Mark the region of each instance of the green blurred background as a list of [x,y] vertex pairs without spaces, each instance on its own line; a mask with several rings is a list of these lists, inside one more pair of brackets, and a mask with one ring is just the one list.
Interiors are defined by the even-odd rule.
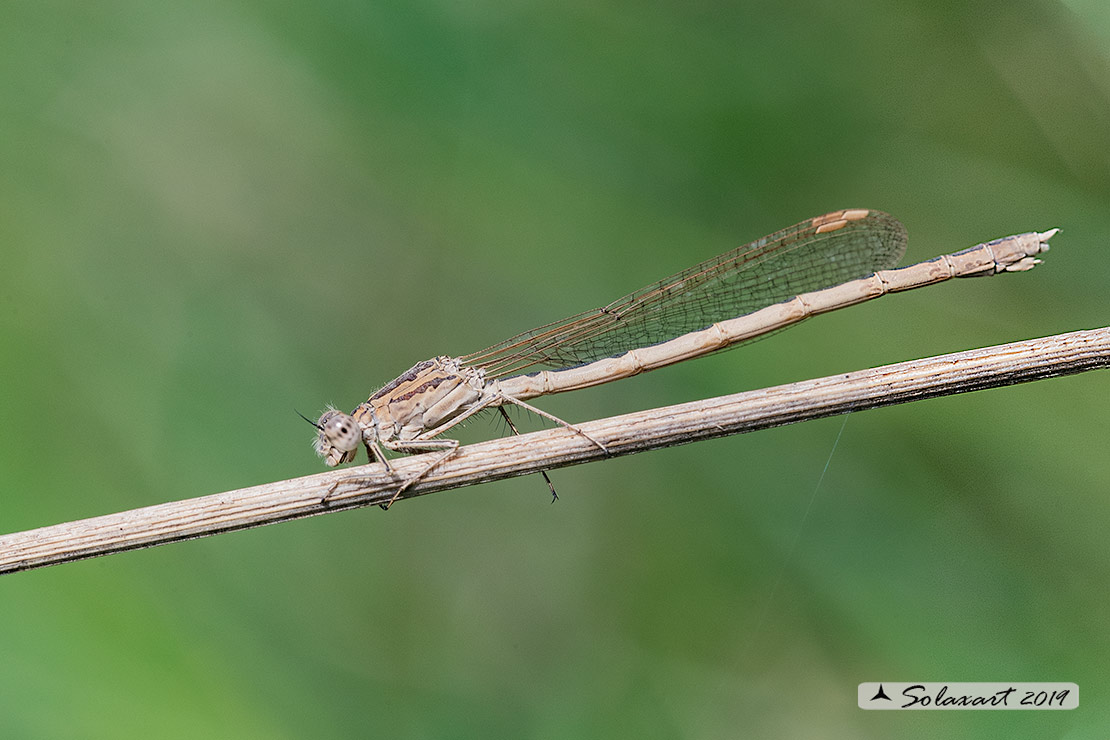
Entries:
[[[292,411],[353,406],[418,359],[473,351],[521,330],[596,306],[664,275],[804,218],[842,207],[882,208],[904,220],[911,234],[907,263],[1012,233],[1062,226],[1044,265],[1031,273],[934,287],[822,317],[757,345],[589,391],[541,401],[547,410],[575,421],[1109,323],[1110,245],[1110,10],[1105,2],[716,3],[426,2],[4,3],[0,10],[0,531],[10,532],[318,472],[307,426]],[[1102,372],[874,411],[555,472],[562,500],[553,506],[539,478],[520,478],[376,509],[348,512],[0,578],[0,735],[25,738],[582,737],[1103,737],[1110,722],[1109,374]],[[863,712],[855,707],[856,684],[872,680],[1077,681],[1082,708],[1071,712]],[[482,416],[461,433],[468,442],[505,433],[495,417]]]

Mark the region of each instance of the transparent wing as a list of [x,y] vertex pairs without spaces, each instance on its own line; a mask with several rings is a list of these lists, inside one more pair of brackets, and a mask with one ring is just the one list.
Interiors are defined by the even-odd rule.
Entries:
[[883,212],[858,209],[833,212],[787,228],[673,275],[604,306],[523,333],[462,359],[464,363],[484,369],[489,377],[502,377],[529,369],[571,367],[665,341],[789,299],[801,293],[827,288],[897,265],[906,247],[906,231],[900,222]]

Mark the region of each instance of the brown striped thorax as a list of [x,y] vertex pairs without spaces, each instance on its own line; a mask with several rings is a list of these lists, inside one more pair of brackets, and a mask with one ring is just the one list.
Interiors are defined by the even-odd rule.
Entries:
[[419,363],[377,391],[348,415],[330,408],[320,417],[316,425],[319,431],[315,443],[316,450],[329,467],[353,461],[359,446],[380,443],[391,449],[415,441],[428,432],[448,425],[477,407],[485,408],[498,402],[496,381],[487,383],[482,370],[461,364],[460,359],[441,356]]

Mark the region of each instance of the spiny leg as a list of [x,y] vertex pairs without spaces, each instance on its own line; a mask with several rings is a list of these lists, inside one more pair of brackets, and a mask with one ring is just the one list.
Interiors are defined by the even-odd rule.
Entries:
[[380,505],[383,510],[388,510],[404,491],[421,479],[434,468],[454,455],[459,447],[459,441],[452,439],[442,439],[438,440],[414,440],[403,442],[382,442],[386,447],[392,450],[408,453],[429,452],[442,449],[444,452],[417,473],[409,477],[397,490],[388,502]]
[[441,434],[473,415],[493,405],[501,405],[506,402],[511,403],[552,421],[580,435],[591,442],[607,455],[611,454],[607,447],[576,426],[565,421],[541,409],[516,398],[499,391],[495,394],[491,394],[480,402],[475,404],[464,413],[430,430],[424,432],[417,437],[418,440],[428,440]]
[[[387,473],[392,474],[395,472],[378,443],[376,441],[372,442],[364,435],[362,440],[367,452],[368,457],[371,462],[378,462],[383,465]],[[372,480],[364,476],[352,476],[332,482],[320,503],[326,506],[339,486],[354,481],[358,481],[364,483]]]
[[596,446],[608,456],[610,453],[607,447],[576,426],[565,421],[537,407],[535,407],[511,396],[501,393],[499,397],[503,400],[511,403],[557,423],[562,426],[582,436]]
[[[405,453],[416,453],[442,450],[443,454],[438,456],[421,470],[404,481],[388,502],[379,505],[383,510],[387,510],[405,490],[425,476],[432,469],[452,456],[459,446],[459,441],[450,439],[442,440],[426,440],[403,442],[381,443],[389,449]],[[366,484],[374,479],[366,476],[351,476],[336,481],[330,486],[321,503],[326,505],[339,486],[350,483]],[[368,447],[376,453],[374,457],[385,465],[388,473],[393,474],[394,468],[386,461],[380,448],[375,444]]]
[[377,443],[372,443],[364,438],[363,443],[369,458],[381,463],[385,467],[386,471],[392,473],[393,469],[390,463]]
[[[498,406],[498,410],[505,422],[507,423],[513,434],[519,436],[519,432],[512,421],[504,407],[505,406]],[[545,470],[541,470],[540,473],[548,485],[553,497],[552,504],[559,498],[553,483]]]

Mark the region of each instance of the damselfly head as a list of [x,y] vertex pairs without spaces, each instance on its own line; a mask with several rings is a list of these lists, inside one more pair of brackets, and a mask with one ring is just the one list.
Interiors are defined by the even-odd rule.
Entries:
[[340,464],[353,461],[358,447],[362,439],[362,428],[352,417],[333,408],[328,408],[314,424],[319,431],[314,444],[316,452],[324,459],[327,466],[334,467]]

